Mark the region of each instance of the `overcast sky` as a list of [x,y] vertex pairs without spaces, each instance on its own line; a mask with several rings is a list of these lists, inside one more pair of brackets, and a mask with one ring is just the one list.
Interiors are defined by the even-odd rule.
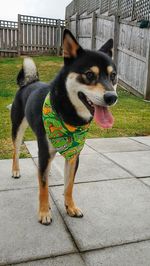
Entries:
[[16,21],[17,19],[17,14],[39,16],[51,18],[65,19],[65,7],[72,1],[70,0],[5,0],[1,2],[0,11],[0,20],[9,20]]

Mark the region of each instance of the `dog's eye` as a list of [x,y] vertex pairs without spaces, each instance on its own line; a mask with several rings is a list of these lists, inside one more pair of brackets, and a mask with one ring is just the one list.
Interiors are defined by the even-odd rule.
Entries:
[[89,71],[85,73],[86,77],[89,82],[91,82],[95,80],[95,74],[91,71]]
[[113,82],[114,81],[116,77],[116,73],[114,72],[112,72],[110,76],[110,78]]

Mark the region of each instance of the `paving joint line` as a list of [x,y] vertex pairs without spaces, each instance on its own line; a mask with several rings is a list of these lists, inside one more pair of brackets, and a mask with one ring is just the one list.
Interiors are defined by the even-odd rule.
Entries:
[[[120,178],[107,179],[99,180],[85,181],[74,182],[74,185],[87,184],[92,183],[96,183],[105,182],[112,181],[123,180],[132,179],[136,177],[123,177],[125,178],[118,177]],[[49,185],[50,188],[53,187],[51,188],[55,187],[59,187],[64,186],[64,182],[63,184],[53,185]]]
[[[150,150],[150,145],[144,143],[138,140],[134,139],[131,139],[134,137],[127,137],[130,139],[138,143],[145,145],[147,148],[148,146]],[[145,136],[140,136],[143,137]]]
[[[65,256],[68,255],[80,255],[85,265],[86,265],[83,257],[82,256],[86,253],[90,253],[96,251],[100,251],[112,248],[125,246],[129,245],[136,244],[148,241],[150,241],[150,238],[146,239],[143,239],[135,241],[126,242],[118,244],[116,244],[108,246],[100,247],[91,249],[87,249],[77,252],[70,252],[61,254],[46,256],[42,256],[44,257],[30,259],[30,258],[26,260],[18,261],[14,261],[10,263],[11,262],[4,263],[2,264],[0,263],[1,266],[13,265],[18,264],[18,265],[23,263],[32,262],[40,261],[41,260],[52,259]],[[55,203],[56,207],[58,206]],[[68,227],[67,228],[68,230]]]
[[91,148],[99,154],[106,159],[107,159],[115,164],[121,168],[128,173],[133,177],[135,177],[135,175],[124,167],[120,165],[120,164],[116,162],[112,159],[108,157],[107,156],[107,155],[98,151],[97,151],[93,148]]
[[75,239],[66,222],[58,206],[52,191],[48,193],[50,194],[50,196],[52,199],[55,205],[57,210],[61,217],[65,226],[67,232],[68,232],[71,239],[77,251],[77,254],[79,254],[81,258],[85,265],[86,266],[85,262],[81,255],[80,254],[81,252],[78,246],[78,244],[77,244]]
[[141,239],[133,241],[126,242],[118,244],[107,245],[102,247],[87,249],[81,251],[81,253],[82,255],[89,252],[98,251],[104,250],[112,248],[125,246],[129,245],[136,244],[148,241],[150,241],[150,238],[146,238],[148,239]]
[[18,265],[24,263],[34,262],[48,259],[53,259],[59,257],[61,257],[69,255],[75,255],[79,253],[76,252],[65,252],[61,254],[52,255],[48,256],[48,255],[42,257],[41,255],[41,257],[33,258],[24,259],[19,261],[15,261],[15,260],[11,262],[9,262],[9,261],[5,263],[6,262],[2,263],[0,261],[0,266],[5,266]]
[[150,189],[150,185],[144,182],[142,179],[138,178],[139,182],[140,182],[146,186],[146,187]]
[[[74,185],[86,184],[95,183],[106,182],[110,181],[125,180],[132,179],[136,177],[123,177],[125,178],[118,177],[120,178],[106,179],[100,180],[84,181],[78,182],[74,182]],[[37,189],[38,191],[38,185],[36,186],[27,187],[21,188],[14,188],[4,189],[0,189],[0,193],[2,192],[17,191],[24,190]],[[64,183],[61,184],[51,185],[47,186],[50,188],[60,187],[64,186]],[[149,178],[149,176],[147,177],[141,177],[144,178]],[[136,179],[142,178],[140,177]]]

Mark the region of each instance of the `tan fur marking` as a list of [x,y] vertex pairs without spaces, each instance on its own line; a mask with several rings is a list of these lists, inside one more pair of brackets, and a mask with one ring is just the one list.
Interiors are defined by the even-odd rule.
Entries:
[[94,66],[90,68],[92,72],[93,71],[96,75],[99,75],[100,71],[98,67],[96,66]]
[[15,143],[13,143],[14,148],[13,157],[12,171],[12,175],[15,177],[19,177],[20,176],[19,161],[17,150]]
[[17,135],[15,140],[13,142],[14,151],[13,152],[13,157],[12,172],[12,176],[15,177],[19,177],[20,175],[19,164],[19,160],[20,148],[22,141],[24,133],[28,125],[26,118],[24,118],[21,123],[19,128],[18,129]]
[[45,178],[45,183],[42,182],[42,177],[39,172],[39,175],[38,173],[39,187],[39,222],[41,222],[43,224],[50,224],[52,219],[51,218],[50,204],[49,199],[48,183],[48,179],[50,166],[51,160],[50,160],[46,170],[44,174]]
[[45,185],[42,184],[41,179],[42,178],[39,174],[38,176],[39,182],[39,204],[40,202],[39,208],[41,212],[47,212],[49,209],[49,202],[48,198],[49,200],[48,187],[48,183],[47,179]]
[[76,79],[78,76],[78,74],[74,72],[70,73],[68,77],[71,79]]
[[104,92],[105,90],[104,86],[100,83],[95,84],[97,85],[87,85],[87,88],[90,90],[97,91]]
[[39,218],[39,222],[41,222],[43,224],[50,224],[51,222],[51,215],[50,208],[49,197],[48,184],[48,180],[45,181],[47,182],[43,185],[41,181],[42,176],[41,178],[40,174],[38,177],[39,181],[39,215],[38,213]]
[[110,75],[113,70],[113,67],[112,66],[108,66],[107,69],[108,74]]
[[70,216],[75,216],[82,217],[83,215],[80,209],[76,207],[76,206],[73,199],[72,192],[73,194],[74,177],[76,164],[77,158],[77,156],[74,157],[74,158],[69,161],[66,162],[67,167],[65,175],[68,175],[64,178],[68,179],[66,181],[67,183],[65,189],[64,196],[65,194],[65,204],[67,212]]

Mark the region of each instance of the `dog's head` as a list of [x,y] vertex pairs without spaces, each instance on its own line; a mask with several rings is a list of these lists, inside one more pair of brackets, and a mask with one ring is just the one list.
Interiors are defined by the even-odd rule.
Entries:
[[117,73],[115,65],[112,59],[113,40],[111,39],[106,42],[100,49],[99,51],[92,51],[83,49],[78,43],[70,31],[66,29],[64,32],[63,44],[64,52],[64,60],[65,66],[68,70],[68,74],[66,80],[66,87],[69,98],[72,104],[75,108],[78,115],[88,123],[94,117],[97,123],[104,128],[112,127],[113,123],[113,118],[108,108],[113,105],[117,102],[117,95],[116,91],[117,81]]

